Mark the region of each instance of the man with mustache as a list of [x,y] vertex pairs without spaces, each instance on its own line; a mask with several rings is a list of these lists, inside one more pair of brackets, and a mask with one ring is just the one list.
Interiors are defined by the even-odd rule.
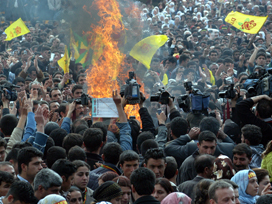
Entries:
[[241,170],[248,169],[251,167],[249,165],[252,159],[252,151],[250,147],[245,143],[241,143],[237,145],[236,145],[233,150],[233,164],[237,172]]

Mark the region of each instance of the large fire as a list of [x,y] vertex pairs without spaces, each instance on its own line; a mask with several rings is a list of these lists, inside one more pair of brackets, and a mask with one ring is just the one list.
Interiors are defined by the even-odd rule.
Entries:
[[[110,0],[104,1],[98,0],[94,0],[90,9],[91,10],[97,10],[100,21],[95,25],[91,25],[91,31],[87,33],[89,42],[94,51],[93,56],[93,61],[90,70],[87,74],[88,90],[88,94],[95,98],[108,98],[112,97],[112,91],[117,89],[119,92],[121,86],[128,76],[128,71],[132,71],[132,67],[125,63],[125,59],[126,55],[121,52],[120,49],[125,42],[126,36],[126,31],[122,21],[122,16],[120,12],[119,5],[116,0]],[[138,106],[127,105],[124,111],[130,116],[135,116],[140,122],[140,117],[138,111],[139,110]],[[83,9],[89,13],[91,18],[92,15],[85,6]],[[142,86],[141,90],[143,90]]]

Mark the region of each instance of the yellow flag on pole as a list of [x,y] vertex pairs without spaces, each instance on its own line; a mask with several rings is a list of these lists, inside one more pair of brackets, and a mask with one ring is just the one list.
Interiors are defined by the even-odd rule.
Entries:
[[257,34],[260,30],[265,22],[268,16],[264,17],[248,15],[237,12],[238,11],[234,12],[233,11],[229,13],[225,19],[225,21],[243,32],[253,34]]
[[69,57],[67,46],[65,46],[65,53],[63,57],[59,60],[58,61],[59,66],[63,69],[64,73],[65,75],[65,73],[69,73],[70,58]]
[[73,48],[75,52],[74,57],[76,59],[78,59],[80,55],[79,54],[78,50],[74,37],[72,29],[70,29],[70,48]]
[[19,19],[10,25],[9,27],[5,29],[5,34],[6,32],[7,37],[5,41],[9,41],[16,37],[21,36],[30,32],[30,31],[20,17]]
[[137,60],[143,64],[149,69],[150,69],[150,65],[152,58],[158,49],[167,42],[168,38],[166,35],[152,35],[154,36],[150,36],[142,40],[135,45],[130,52],[130,55]]

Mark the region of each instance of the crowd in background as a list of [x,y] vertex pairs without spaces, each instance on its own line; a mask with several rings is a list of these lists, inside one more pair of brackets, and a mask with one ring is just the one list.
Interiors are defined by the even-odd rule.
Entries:
[[[128,102],[125,97],[121,97],[117,90],[112,90],[112,97],[120,118],[105,119],[98,122],[91,117],[92,104],[91,97],[86,95],[88,88],[86,73],[92,69],[91,65],[84,66],[75,60],[75,50],[71,48],[69,72],[65,74],[57,61],[63,57],[65,45],[69,46],[69,22],[62,21],[62,15],[73,14],[75,6],[72,1],[58,0],[1,0],[0,5],[1,14],[0,35],[0,97],[1,109],[0,128],[1,132],[0,149],[0,202],[7,204],[16,202],[24,204],[37,203],[62,203],[79,204],[102,203],[122,204],[135,203],[160,203],[164,204],[193,203],[197,204],[234,203],[272,203],[271,189],[272,173],[272,117],[272,98],[264,94],[253,95],[246,85],[248,78],[261,77],[271,66],[271,58],[272,6],[270,1],[261,0],[205,1],[175,0],[132,2],[138,7],[142,36],[166,34],[169,40],[153,56],[149,69],[130,56],[126,56],[125,61],[134,67],[136,75],[144,86],[138,106],[141,120],[129,119],[124,109]],[[224,20],[231,10],[255,16],[268,16],[263,28],[256,36],[245,33],[233,27]],[[25,22],[31,32],[10,41],[5,41],[6,35],[4,31],[9,24],[21,17]],[[187,108],[186,101],[177,100],[181,95],[188,94],[210,96],[206,107],[196,111],[194,102]],[[160,103],[151,99],[163,86],[170,97]]]

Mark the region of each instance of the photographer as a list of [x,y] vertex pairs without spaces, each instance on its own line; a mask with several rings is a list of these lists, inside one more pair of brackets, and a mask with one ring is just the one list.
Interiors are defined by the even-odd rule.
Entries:
[[[260,95],[258,96],[252,97],[241,101],[236,104],[236,108],[237,114],[240,120],[243,124],[252,124],[257,126],[261,128],[262,134],[263,135],[261,143],[265,146],[272,138],[271,134],[272,130],[272,117],[271,119],[272,111],[272,98],[266,95]],[[255,112],[254,114],[251,110],[255,104],[256,106]]]

